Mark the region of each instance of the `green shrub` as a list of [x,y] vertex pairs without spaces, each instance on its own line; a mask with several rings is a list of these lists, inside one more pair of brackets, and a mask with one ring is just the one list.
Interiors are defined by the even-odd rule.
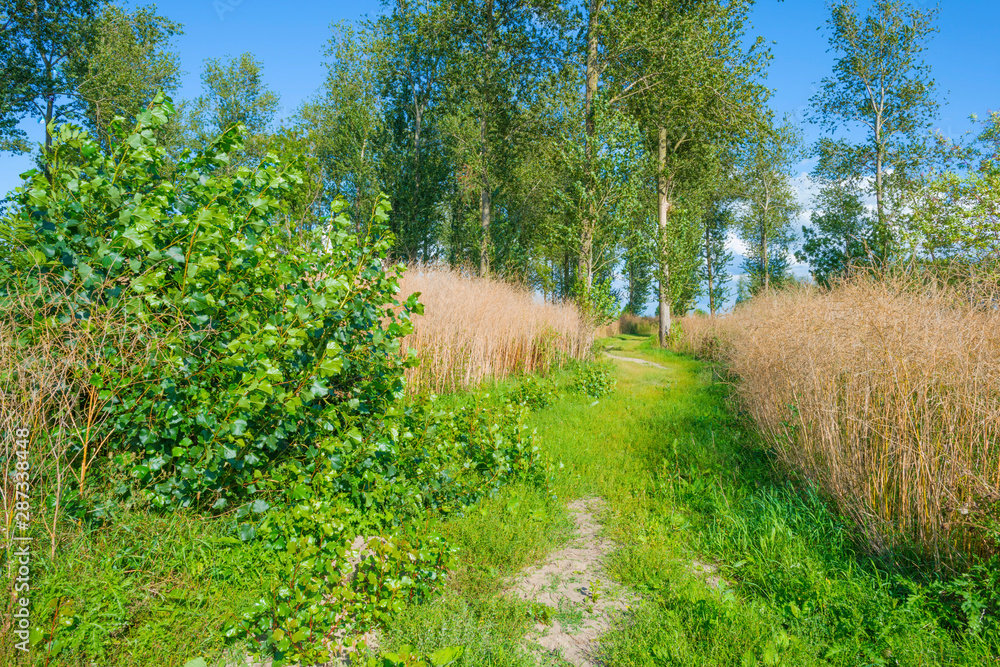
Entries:
[[586,363],[578,366],[574,373],[574,387],[579,391],[595,399],[599,399],[611,393],[618,382],[613,376],[613,368],[610,364]]
[[[385,622],[391,614],[429,597],[447,574],[454,549],[433,533],[414,531],[419,520],[459,512],[505,485],[519,480],[549,488],[554,468],[541,456],[533,433],[527,430],[525,407],[483,394],[452,410],[439,409],[434,400],[426,399],[400,409],[389,409],[378,421],[380,427],[364,434],[354,427],[340,437],[330,437],[317,444],[321,454],[310,462],[288,461],[268,477],[257,474],[262,498],[239,509],[241,539],[260,538],[273,553],[273,588],[229,627],[229,635],[259,641],[259,650],[279,660],[326,662],[334,629],[356,635]],[[353,561],[348,548],[357,535],[363,534],[368,556]]]
[[511,398],[515,403],[526,406],[533,411],[544,409],[554,404],[559,397],[554,380],[533,376],[528,376],[521,381],[511,394]]
[[[328,224],[294,230],[286,216],[301,179],[295,167],[270,154],[257,169],[228,169],[230,155],[242,145],[238,128],[223,134],[203,153],[186,156],[171,165],[155,134],[173,112],[170,100],[160,100],[140,116],[135,130],[107,154],[83,131],[68,125],[58,130],[46,172],[35,171],[18,191],[18,205],[8,226],[25,230],[23,247],[12,253],[4,270],[13,277],[2,290],[4,298],[33,298],[39,314],[83,323],[109,309],[121,310],[136,321],[136,335],[158,337],[157,351],[122,378],[81,372],[81,383],[107,400],[100,425],[114,450],[137,453],[131,473],[152,488],[159,503],[224,507],[234,498],[256,491],[254,472],[268,469],[278,460],[316,456],[314,441],[342,428],[347,415],[378,415],[404,389],[399,339],[411,330],[409,314],[420,309],[414,298],[395,309],[399,270],[384,268],[392,237],[377,232],[387,217],[385,203],[378,208],[371,234],[360,237],[342,214]],[[45,310],[49,293],[44,287],[55,278],[72,296]]]
[[[74,359],[56,391],[97,410],[87,427],[104,453],[86,452],[98,480],[82,489],[83,469],[57,491],[64,521],[96,516],[112,529],[115,506],[148,500],[131,489],[146,489],[163,516],[182,506],[217,516],[232,505],[234,512],[214,520],[233,527],[220,541],[267,554],[259,563],[260,589],[255,606],[227,619],[227,636],[246,639],[279,664],[328,662],[330,646],[384,622],[390,615],[433,594],[449,569],[454,549],[425,527],[432,518],[459,512],[515,480],[549,489],[553,472],[524,421],[528,407],[507,399],[478,394],[446,408],[432,397],[404,404],[404,369],[417,361],[400,353],[399,339],[411,331],[410,314],[422,310],[414,297],[397,303],[399,269],[386,268],[391,235],[380,232],[388,210],[382,203],[364,236],[342,215],[325,224],[294,222],[289,215],[299,201],[295,165],[270,154],[256,170],[228,168],[229,154],[241,145],[238,131],[227,132],[204,152],[169,164],[155,137],[173,110],[162,98],[138,118],[138,127],[107,154],[81,130],[66,125],[59,130],[45,172],[31,173],[6,224],[19,245],[1,264],[0,305],[16,305],[22,357],[54,340],[85,341],[92,349]],[[58,609],[42,613],[38,642],[52,657],[64,646],[88,657],[100,656],[113,638],[80,638],[77,625],[63,624]],[[106,321],[114,323],[115,338],[75,335]],[[61,465],[79,466],[79,452],[67,451]],[[359,556],[350,549],[360,535],[367,549]],[[59,404],[58,409],[76,417],[82,408]],[[446,664],[450,656],[430,655],[431,664]],[[121,345],[131,337],[149,344]]]

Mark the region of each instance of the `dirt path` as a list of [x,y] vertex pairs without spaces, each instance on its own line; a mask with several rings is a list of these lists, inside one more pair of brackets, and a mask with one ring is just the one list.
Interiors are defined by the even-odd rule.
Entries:
[[642,365],[654,367],[660,369],[667,370],[665,366],[642,359],[630,357],[625,357],[612,354],[605,352],[606,356],[613,359],[635,363]]
[[602,498],[593,497],[576,500],[568,506],[576,527],[576,534],[570,546],[552,554],[546,563],[522,573],[512,587],[512,594],[537,605],[535,618],[541,618],[526,639],[540,648],[536,652],[542,665],[563,665],[567,662],[577,667],[591,667],[601,664],[598,655],[598,638],[608,629],[615,614],[627,610],[638,598],[610,580],[604,572],[604,562],[613,545],[600,536],[599,516],[606,506]]

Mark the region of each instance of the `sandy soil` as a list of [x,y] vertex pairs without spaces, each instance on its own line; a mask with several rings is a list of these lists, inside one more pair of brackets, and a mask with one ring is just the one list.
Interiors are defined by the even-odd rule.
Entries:
[[578,667],[589,667],[601,665],[598,639],[608,628],[614,616],[628,609],[638,598],[610,580],[604,572],[604,559],[614,546],[600,535],[599,515],[606,508],[603,499],[592,497],[575,501],[568,506],[576,527],[574,539],[569,546],[550,555],[548,561],[521,574],[511,587],[511,593],[523,599],[549,608],[550,623],[538,622],[526,638],[529,644],[537,646],[536,652],[542,665],[564,665],[568,663]]
[[643,365],[666,370],[665,366],[642,359],[629,357],[625,357],[612,354],[606,352],[605,354],[610,358],[622,361],[626,361]]

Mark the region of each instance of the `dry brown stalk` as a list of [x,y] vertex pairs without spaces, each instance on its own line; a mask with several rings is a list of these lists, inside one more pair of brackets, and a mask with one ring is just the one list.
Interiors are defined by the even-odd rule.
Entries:
[[[12,537],[15,499],[12,471],[15,462],[13,433],[20,428],[29,428],[30,492],[32,499],[32,524],[44,526],[53,556],[66,531],[61,529],[61,500],[65,491],[74,485],[81,494],[87,494],[86,476],[106,446],[110,433],[99,427],[106,407],[136,366],[144,366],[157,351],[160,342],[149,327],[121,309],[81,310],[79,304],[86,302],[54,280],[26,293],[5,295],[0,320],[0,498],[6,537]],[[91,383],[93,378],[103,378],[104,390]],[[78,317],[64,317],[72,309],[78,311]],[[51,505],[43,500],[52,497]]]
[[723,361],[736,378],[739,398],[785,463],[814,480],[845,514],[856,520],[875,551],[916,551],[947,567],[996,552],[998,546],[986,533],[1000,518],[1000,313],[994,293],[969,287],[969,282],[948,282],[912,276],[881,278],[858,276],[826,290],[804,288],[761,295],[723,318],[684,318],[679,346],[685,350]]
[[546,372],[561,360],[585,357],[589,352],[592,338],[591,329],[574,305],[545,303],[529,291],[499,280],[473,277],[456,270],[436,267],[411,266],[401,280],[401,297],[420,291],[425,314],[414,316],[414,332],[404,339],[402,347],[415,349],[422,362],[418,366],[408,370],[407,379],[411,391],[445,392],[477,385],[488,378],[500,379],[519,373]]

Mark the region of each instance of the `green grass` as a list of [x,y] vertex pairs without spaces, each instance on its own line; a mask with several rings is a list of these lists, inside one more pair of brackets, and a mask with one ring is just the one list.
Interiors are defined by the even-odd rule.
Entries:
[[139,511],[122,511],[110,527],[76,531],[53,560],[40,548],[33,559],[33,619],[45,619],[41,627],[57,640],[52,650],[45,652],[34,649],[26,656],[4,648],[11,661],[0,664],[111,665],[117,667],[180,666],[199,655],[221,659],[229,652],[240,654],[239,647],[227,647],[222,632],[224,622],[250,607],[266,584],[266,554],[254,544],[243,544],[228,535],[231,521],[207,520],[189,511],[167,514]]
[[[611,576],[644,598],[631,614],[621,617],[603,640],[606,666],[792,665],[1000,665],[998,634],[968,621],[981,611],[973,598],[945,605],[920,574],[882,569],[854,547],[851,527],[828,510],[822,498],[775,467],[754,431],[731,410],[728,386],[714,381],[711,369],[692,359],[653,349],[647,339],[623,336],[605,342],[605,346],[664,365],[664,369],[617,361],[617,390],[597,401],[572,390],[572,370],[555,375],[563,399],[531,416],[543,449],[560,464],[551,494],[530,485],[516,483],[458,516],[426,524],[461,549],[457,566],[439,597],[403,611],[383,630],[382,650],[410,645],[423,652],[449,646],[465,646],[459,665],[518,667],[536,664],[522,639],[535,621],[572,623],[572,609],[544,609],[504,594],[511,576],[563,545],[572,533],[565,505],[575,498],[597,494],[607,500],[606,532],[618,545],[609,564]],[[52,665],[179,666],[196,655],[222,666],[243,647],[226,645],[220,633],[226,619],[245,610],[269,583],[267,554],[252,544],[234,544],[227,519],[208,520],[183,512],[167,516],[135,511],[122,513],[110,528],[79,531],[55,563],[39,555],[37,601],[56,606],[69,599],[87,600],[85,607],[61,609],[63,622],[74,624],[73,641]],[[713,589],[693,568],[694,560],[715,565],[727,584]],[[96,663],[73,660],[80,652],[101,658]]]
[[[941,606],[920,574],[882,570],[855,547],[850,526],[833,514],[813,491],[776,469],[757,435],[730,409],[728,386],[714,381],[712,370],[692,359],[652,348],[647,339],[624,336],[605,342],[605,346],[664,365],[666,370],[618,361],[618,390],[597,402],[575,393],[533,416],[545,450],[564,465],[555,482],[558,504],[524,488],[503,492],[480,511],[449,521],[444,527],[462,548],[460,570],[442,599],[410,610],[386,632],[387,645],[415,644],[426,650],[461,643],[476,647],[460,665],[529,665],[518,645],[529,624],[531,610],[502,596],[504,578],[554,548],[566,533],[558,508],[573,498],[598,494],[609,502],[605,530],[619,545],[610,565],[611,576],[644,596],[635,612],[621,618],[604,640],[605,665],[620,665],[999,665],[1000,639],[995,632],[971,633],[959,607]],[[716,565],[727,584],[715,590],[692,570],[694,560]],[[513,498],[545,512],[546,520],[529,522],[523,513],[509,516],[503,508]]]

